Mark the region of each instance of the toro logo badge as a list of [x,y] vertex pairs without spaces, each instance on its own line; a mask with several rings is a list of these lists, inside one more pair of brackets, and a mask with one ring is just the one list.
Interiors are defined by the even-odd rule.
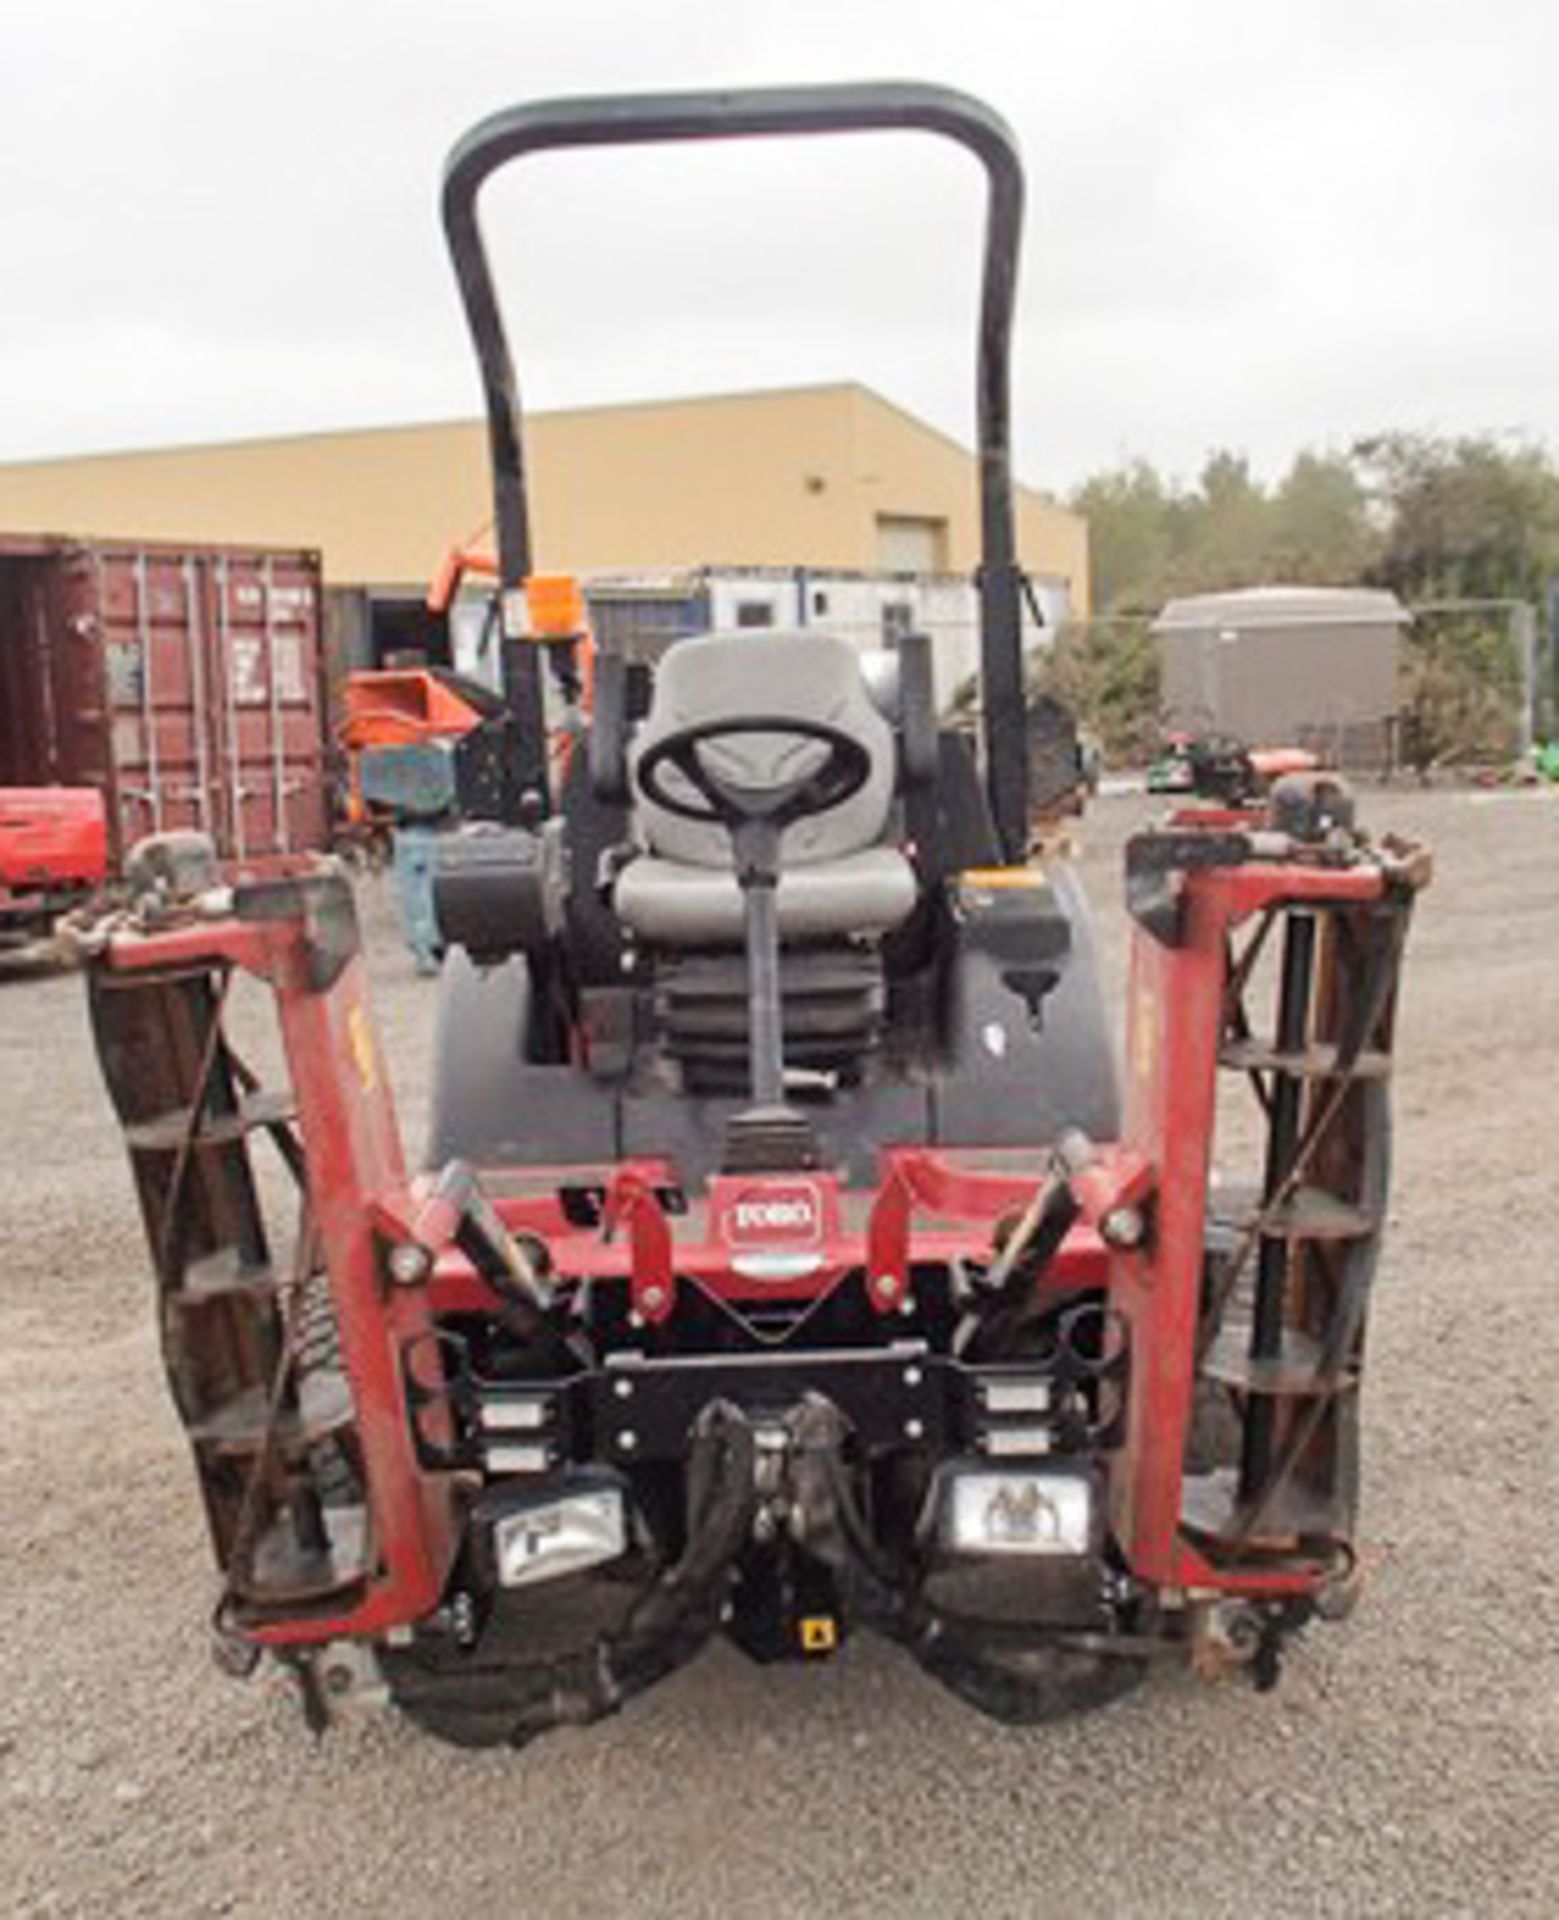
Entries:
[[816,1185],[800,1181],[739,1188],[728,1203],[725,1221],[727,1242],[743,1247],[810,1246],[820,1242],[822,1230],[822,1210]]

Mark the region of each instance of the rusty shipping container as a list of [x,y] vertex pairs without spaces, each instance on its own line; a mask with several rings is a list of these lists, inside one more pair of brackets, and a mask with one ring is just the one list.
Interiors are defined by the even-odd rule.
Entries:
[[331,831],[327,731],[320,657],[321,582],[315,553],[0,536],[0,787],[57,785],[98,787],[106,797],[111,861],[149,832],[194,827],[210,834],[223,854],[243,858],[323,847]]

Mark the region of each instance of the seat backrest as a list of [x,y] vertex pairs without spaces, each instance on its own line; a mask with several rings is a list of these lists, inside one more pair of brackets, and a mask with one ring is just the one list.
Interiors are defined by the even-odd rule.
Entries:
[[[834,726],[866,747],[871,763],[868,779],[854,796],[826,813],[798,821],[785,832],[782,858],[787,867],[835,859],[878,843],[886,826],[897,782],[894,734],[870,697],[855,649],[846,641],[813,629],[717,632],[673,644],[657,667],[650,710],[637,732],[629,756],[635,824],[643,844],[661,857],[703,867],[729,867],[732,857],[730,837],[723,825],[685,820],[645,797],[636,782],[637,762],[654,743],[683,728],[721,720],[798,719]],[[714,750],[727,766],[737,763],[744,786],[792,779],[803,754],[822,758],[823,748],[780,733],[734,736]],[[678,777],[668,769],[668,786]]]

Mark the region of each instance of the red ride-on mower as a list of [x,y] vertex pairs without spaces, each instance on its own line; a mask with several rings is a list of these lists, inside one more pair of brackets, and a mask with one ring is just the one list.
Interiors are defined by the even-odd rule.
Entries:
[[[435,885],[445,947],[433,1138],[423,1173],[406,1170],[371,1018],[350,886],[329,862],[221,873],[191,835],[146,842],[131,865],[137,903],[93,939],[92,1012],[154,1248],[168,1376],[196,1461],[221,1574],[216,1646],[240,1670],[266,1650],[293,1665],[312,1721],[369,1668],[416,1721],[458,1742],[514,1741],[611,1712],[724,1633],[757,1659],[818,1658],[870,1627],[981,1709],[1022,1721],[1115,1696],[1161,1658],[1274,1679],[1287,1636],[1350,1598],[1363,1333],[1387,1193],[1387,1087],[1399,960],[1422,856],[1365,838],[1335,782],[1282,780],[1260,806],[1184,812],[1130,842],[1125,880],[1134,923],[1122,1102],[1081,898],[1066,866],[1027,864],[1026,726],[1008,459],[1008,355],[1022,182],[1010,135],[984,106],[940,89],[892,85],[546,103],[499,114],[459,144],[445,178],[445,219],[488,398],[507,640],[510,770],[482,820],[449,837]],[[566,641],[529,634],[520,589],[532,570],[517,397],[474,204],[500,164],[548,148],[920,128],[971,149],[990,180],[978,365],[983,737],[940,729],[923,640],[876,659],[824,631],[712,633],[672,644],[650,679],[608,650],[597,662],[587,751],[550,759],[542,685],[577,686]],[[223,1024],[238,974],[273,988],[291,1087],[264,1089]],[[1220,1086],[1249,1085],[1248,1180],[1211,1183]],[[268,1136],[297,1187],[296,1221],[267,1219],[253,1157]]]

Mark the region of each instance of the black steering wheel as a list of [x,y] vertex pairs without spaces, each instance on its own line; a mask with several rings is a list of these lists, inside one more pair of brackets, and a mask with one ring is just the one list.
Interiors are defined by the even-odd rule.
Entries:
[[[733,831],[759,822],[776,832],[801,818],[823,814],[858,794],[870,775],[872,764],[868,750],[854,737],[826,723],[787,716],[708,720],[674,730],[652,744],[637,761],[636,778],[644,797],[678,817],[702,823],[717,823]],[[828,749],[822,761],[793,780],[754,787],[720,776],[708,767],[699,749],[726,738],[761,734],[819,743]],[[665,786],[664,770],[672,766],[698,795],[702,804]]]

